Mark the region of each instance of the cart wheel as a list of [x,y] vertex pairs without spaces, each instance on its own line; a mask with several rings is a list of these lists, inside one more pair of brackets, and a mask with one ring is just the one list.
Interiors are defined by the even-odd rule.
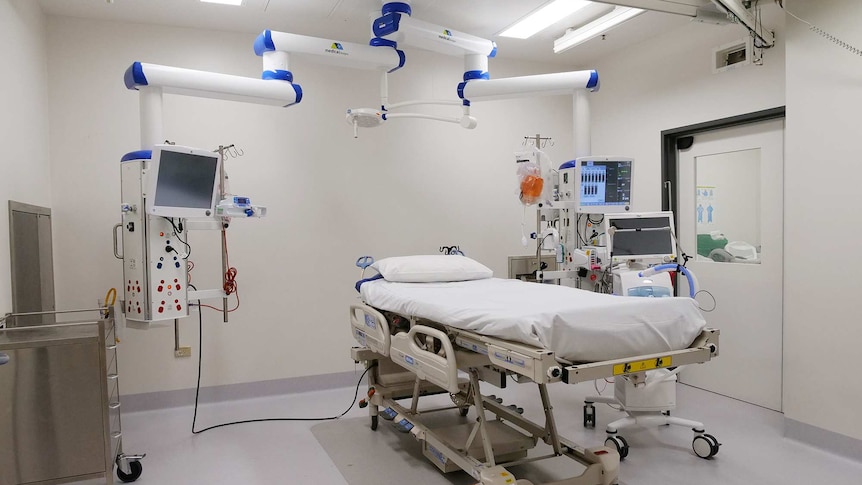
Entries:
[[583,426],[586,428],[595,428],[595,424],[596,416],[595,408],[592,403],[584,404],[583,413]]
[[721,445],[713,435],[704,433],[706,434],[703,435],[709,440],[710,440],[713,446],[713,450],[714,450],[712,454],[714,456],[718,454]]
[[130,474],[125,474],[118,466],[117,471],[117,475],[120,480],[125,483],[135,482],[142,474],[142,464],[138,461],[131,461],[128,463],[130,470]]
[[371,416],[371,424],[370,426],[371,430],[376,430],[378,426],[378,416],[374,415],[376,416]]
[[461,407],[463,408],[459,408],[459,412],[460,416],[465,417],[467,416],[469,409],[469,407]]
[[720,444],[715,437],[709,434],[703,434],[694,437],[692,444],[692,448],[696,455],[704,459],[708,459],[716,455],[719,451]]
[[606,439],[604,444],[608,447],[615,448],[618,452],[621,461],[627,457],[629,450],[629,446],[624,438],[620,436],[611,436]]

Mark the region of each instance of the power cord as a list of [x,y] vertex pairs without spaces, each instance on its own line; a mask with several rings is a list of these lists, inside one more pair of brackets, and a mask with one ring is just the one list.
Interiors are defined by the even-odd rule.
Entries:
[[[179,223],[179,228],[176,224],[173,218],[162,217],[169,222],[174,230],[176,237],[179,241],[185,245],[188,251],[186,255],[182,258],[187,261],[190,256],[192,251],[191,247],[187,242],[187,237],[185,241],[179,236],[183,231],[182,222]],[[173,248],[171,249],[179,255],[179,253]]]
[[198,369],[193,419],[192,426],[192,433],[195,435],[214,429],[234,425],[261,422],[286,421],[320,421],[335,420],[340,418],[347,414],[354,406],[358,397],[359,388],[363,379],[368,372],[370,370],[377,365],[376,363],[366,368],[358,380],[356,385],[354,397],[350,406],[343,412],[337,416],[323,417],[297,417],[275,418],[267,418],[246,420],[224,423],[211,426],[198,430],[195,429],[198,410],[202,363],[202,312],[200,309],[200,300],[198,300],[199,326],[199,338]]

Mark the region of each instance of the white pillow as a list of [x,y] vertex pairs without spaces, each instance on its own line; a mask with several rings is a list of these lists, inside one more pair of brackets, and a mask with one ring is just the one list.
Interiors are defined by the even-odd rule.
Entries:
[[465,281],[491,278],[493,274],[492,270],[478,262],[467,257],[459,255],[418,255],[416,256],[409,256],[385,258],[372,264],[372,268],[379,272],[387,281],[420,283],[421,282],[444,282]]

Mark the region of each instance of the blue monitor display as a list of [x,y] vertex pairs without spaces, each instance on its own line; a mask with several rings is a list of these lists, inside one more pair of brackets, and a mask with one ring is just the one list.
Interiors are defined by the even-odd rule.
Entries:
[[584,212],[593,212],[598,213],[624,211],[628,211],[632,202],[631,194],[632,188],[632,159],[589,158],[591,159],[579,159],[580,176],[579,205]]

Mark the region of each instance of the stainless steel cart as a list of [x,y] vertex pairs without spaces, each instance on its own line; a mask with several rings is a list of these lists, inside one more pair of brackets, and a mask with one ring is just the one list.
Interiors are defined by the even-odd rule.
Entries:
[[[116,465],[118,478],[125,482],[133,482],[142,474],[141,455],[123,454],[114,312],[113,306],[98,309],[10,314],[0,317],[0,350],[0,485],[36,484],[47,485],[83,480],[104,478],[107,483],[113,483],[112,473]],[[87,314],[99,314],[97,318],[44,325],[16,326],[16,318],[52,314],[61,319]]]

